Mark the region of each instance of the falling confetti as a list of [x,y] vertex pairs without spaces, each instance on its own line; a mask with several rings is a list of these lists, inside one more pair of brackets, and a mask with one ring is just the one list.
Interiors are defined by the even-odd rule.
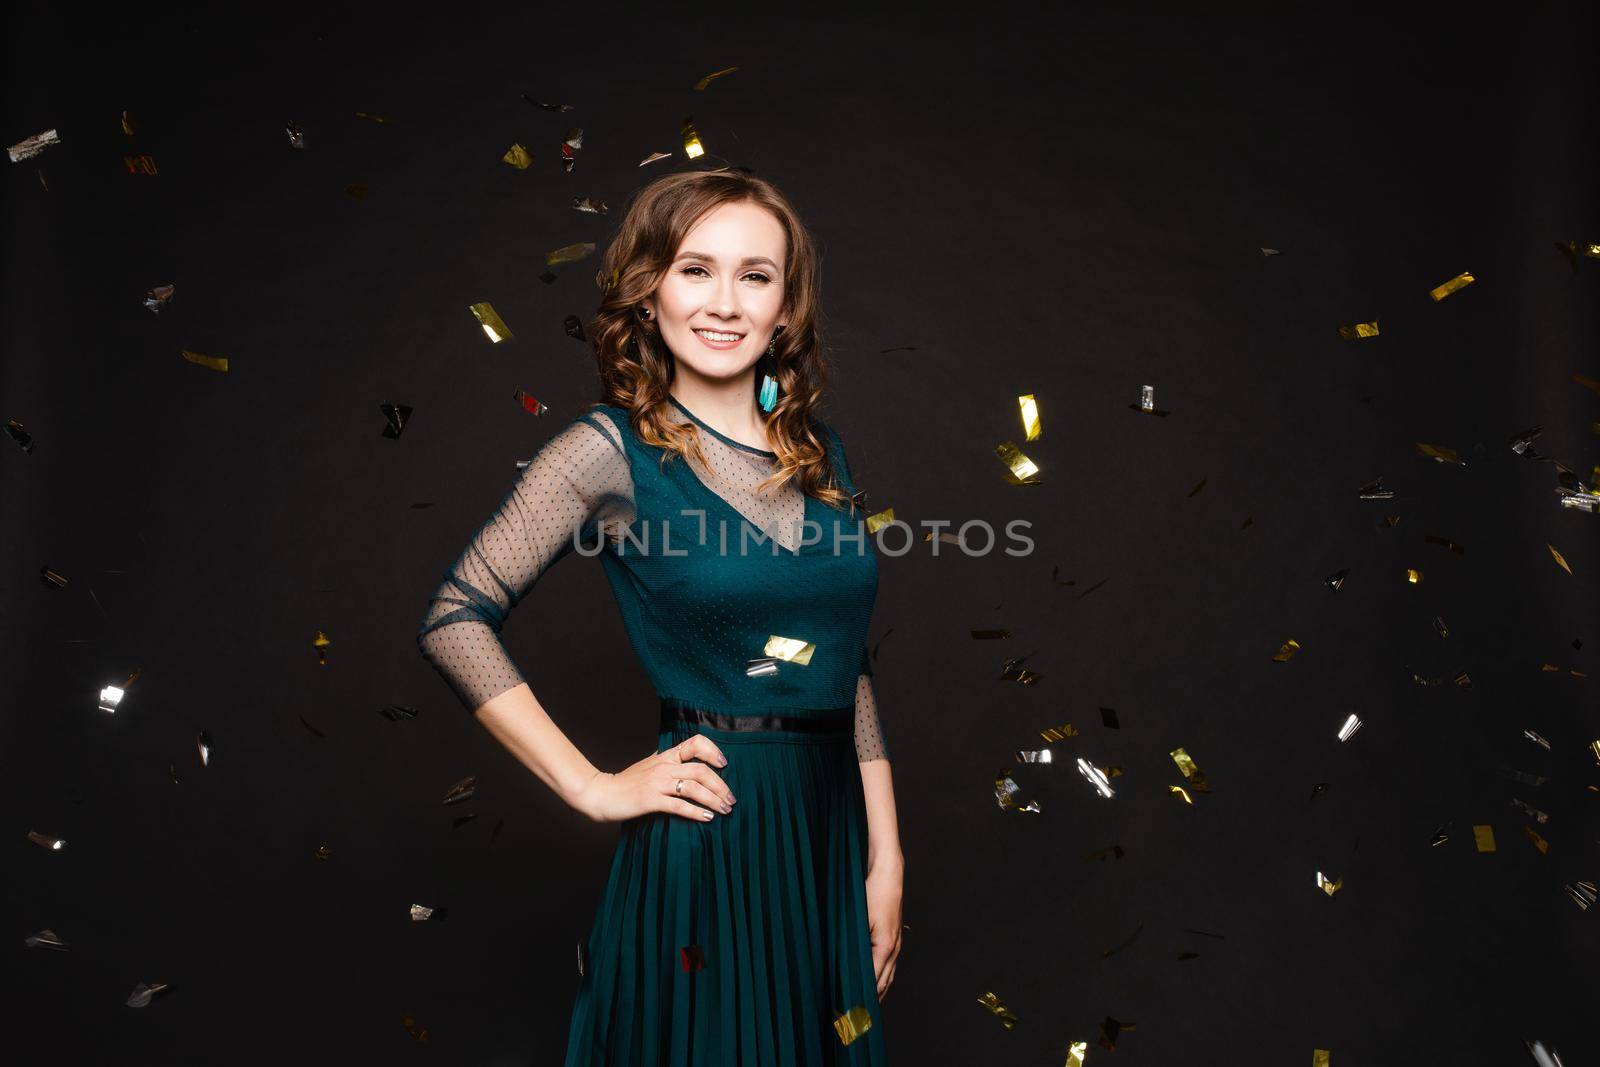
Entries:
[[524,146],[518,143],[513,143],[501,157],[503,162],[517,169],[527,169],[533,161],[533,157]]
[[714,72],[703,77],[693,86],[696,91],[703,91],[714,80],[737,71],[739,68],[735,66]]
[[227,373],[229,369],[229,360],[225,357],[217,357],[201,354],[186,350],[181,350],[181,355],[185,360],[200,366],[206,367],[220,373]]
[[856,1006],[834,1020],[834,1028],[842,1043],[847,1046],[871,1028],[872,1022],[869,1011],[863,1006]]
[[1475,279],[1471,273],[1463,272],[1436,287],[1430,291],[1430,295],[1435,302],[1441,301],[1446,297],[1473,283]]
[[1547,543],[1547,547],[1558,566],[1570,575],[1574,574],[1572,569],[1564,557],[1554,546]]
[[8,156],[13,163],[37,156],[47,148],[60,143],[60,138],[56,129],[51,128],[8,147]]
[[1025,440],[1032,441],[1038,439],[1042,432],[1037,402],[1034,394],[1018,396],[1020,415],[1025,435]]
[[469,310],[479,323],[486,336],[495,344],[510,339],[513,335],[503,320],[490,303],[485,301],[470,305]]
[[1351,341],[1370,338],[1379,336],[1379,323],[1375,321],[1365,322],[1342,326],[1338,328],[1338,333],[1341,338]]
[[1009,1030],[1015,1026],[1018,1020],[1016,1015],[1002,1003],[996,994],[992,992],[986,992],[979,995],[977,1002],[996,1016],[1004,1027]]
[[164,992],[171,988],[165,983],[139,983],[133,990],[126,1002],[127,1007],[142,1008],[148,1006],[155,996]]

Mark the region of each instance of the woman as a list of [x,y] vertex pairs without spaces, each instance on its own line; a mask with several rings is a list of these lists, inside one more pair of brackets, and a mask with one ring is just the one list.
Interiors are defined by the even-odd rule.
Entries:
[[[656,180],[635,198],[599,273],[605,296],[590,325],[605,401],[571,421],[542,448],[445,577],[425,617],[418,644],[485,728],[569,804],[594,820],[623,824],[609,877],[583,952],[565,1064],[783,1065],[884,1063],[879,1003],[892,981],[899,948],[903,866],[889,765],[879,726],[864,643],[878,581],[839,436],[811,414],[827,379],[817,337],[817,252],[791,205],[770,183],[734,171],[678,173]],[[598,771],[550,719],[498,642],[500,623],[544,571],[571,548],[600,556],[632,642],[662,701],[656,751],[619,772]]]

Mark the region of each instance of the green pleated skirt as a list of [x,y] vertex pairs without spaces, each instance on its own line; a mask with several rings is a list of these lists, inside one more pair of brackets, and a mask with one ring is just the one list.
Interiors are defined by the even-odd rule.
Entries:
[[[723,730],[685,722],[663,723],[658,752],[703,732],[721,747],[729,766],[717,770],[737,799],[732,812],[703,823],[657,812],[625,822],[589,936],[568,1036],[565,1067],[811,1067],[836,1064],[881,1065],[886,1062],[864,894],[867,846],[864,794],[848,717],[839,728],[821,732]],[[833,1021],[858,1005],[871,1014],[872,1026],[846,1046]]]

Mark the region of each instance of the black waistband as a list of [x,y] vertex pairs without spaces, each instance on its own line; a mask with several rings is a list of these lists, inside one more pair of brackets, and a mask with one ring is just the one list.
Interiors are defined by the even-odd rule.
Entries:
[[674,698],[662,698],[661,703],[661,729],[665,731],[680,723],[733,732],[782,732],[825,733],[847,731],[853,728],[854,707],[801,712],[792,714],[767,714],[735,715],[707,710]]

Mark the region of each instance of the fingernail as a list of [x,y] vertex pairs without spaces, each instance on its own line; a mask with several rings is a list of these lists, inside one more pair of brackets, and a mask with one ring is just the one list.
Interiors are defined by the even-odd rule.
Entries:
[[731,804],[725,803],[722,806],[722,811],[725,813],[731,813]]
[[709,810],[703,810],[701,817],[704,821],[709,821],[714,817],[714,813]]
[[730,792],[729,799],[730,803],[736,803],[738,798]]
[[719,766],[727,766],[728,760],[724,757],[719,757]]

